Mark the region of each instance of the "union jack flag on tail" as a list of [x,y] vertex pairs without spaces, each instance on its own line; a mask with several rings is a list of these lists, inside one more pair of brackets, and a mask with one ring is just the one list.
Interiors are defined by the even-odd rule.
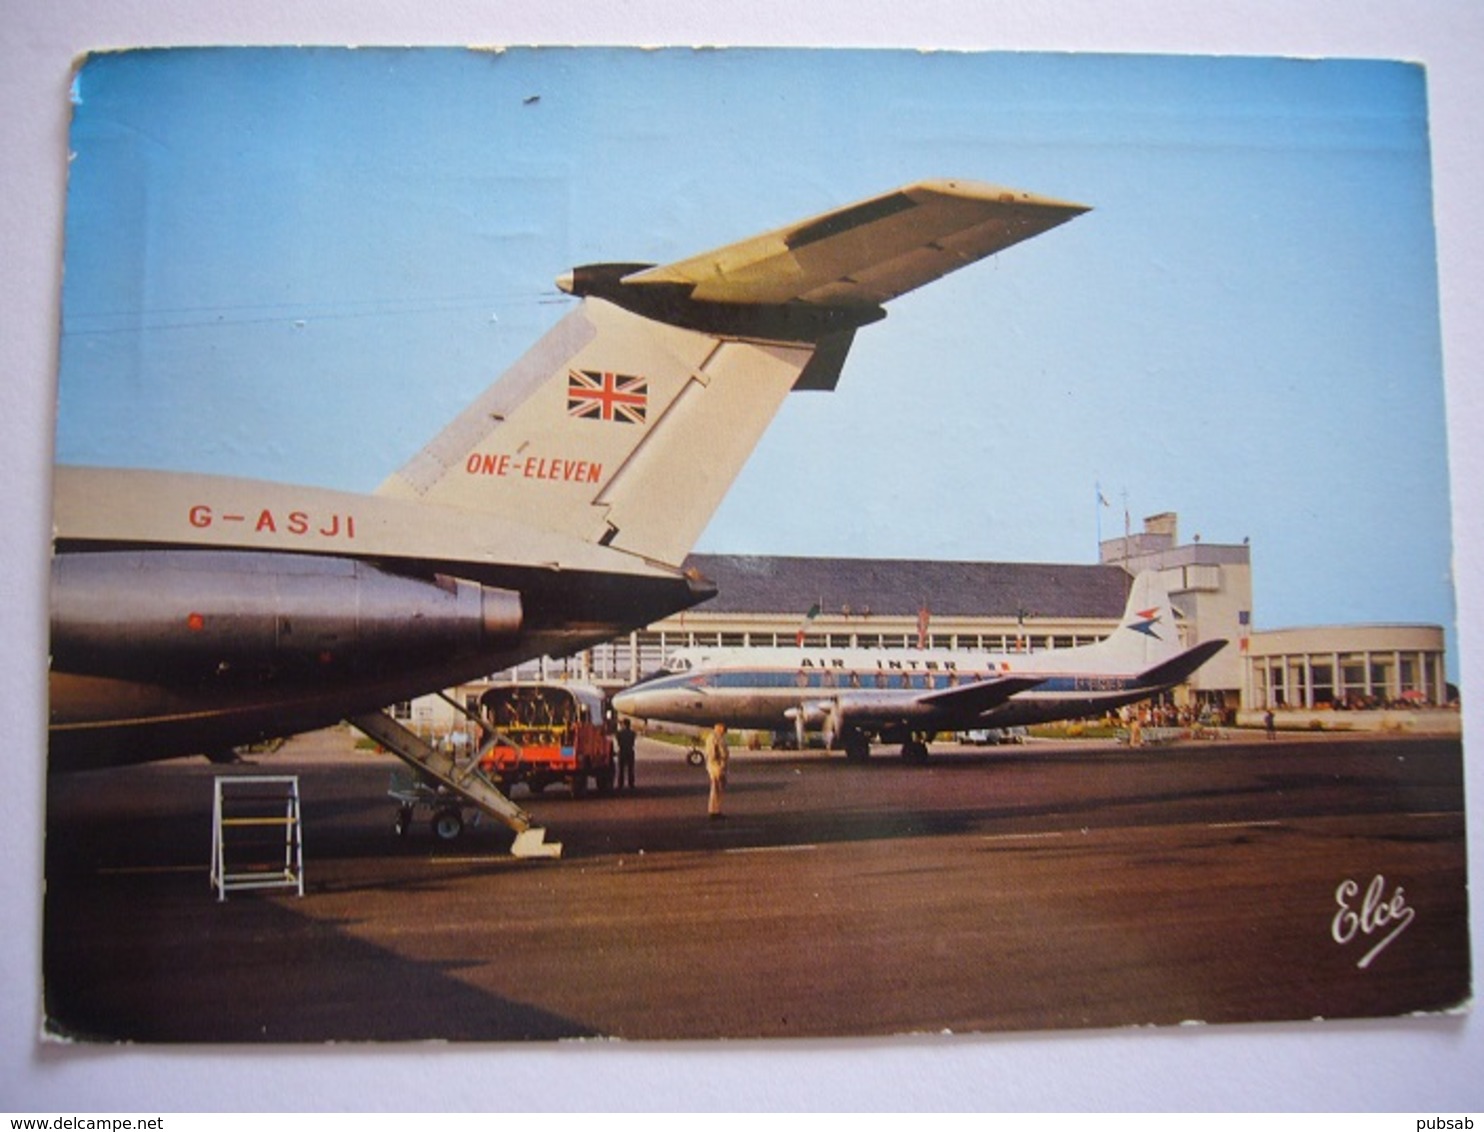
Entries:
[[647,379],[604,371],[569,370],[567,409],[569,416],[576,418],[644,424],[647,410]]

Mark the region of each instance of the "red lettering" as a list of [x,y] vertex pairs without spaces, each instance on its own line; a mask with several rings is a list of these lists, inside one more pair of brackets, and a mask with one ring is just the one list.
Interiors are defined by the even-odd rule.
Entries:
[[[348,539],[356,538],[354,516],[331,514],[326,525],[316,526],[309,511],[295,510],[288,513],[283,522],[283,532],[298,536],[314,533],[330,538],[342,535]],[[209,505],[198,504],[189,507],[188,520],[191,525],[199,529],[209,528],[219,522],[248,522],[247,516],[232,514],[216,515]],[[280,521],[271,508],[264,508],[259,511],[254,524],[254,532],[273,534],[280,533]]]
[[466,473],[471,475],[504,476],[508,473],[510,461],[509,454],[476,453],[469,454],[465,465]]
[[584,460],[572,460],[534,456],[528,456],[513,463],[508,453],[496,456],[475,454],[466,458],[466,473],[502,476],[512,475],[527,479],[598,484],[602,479],[602,465]]

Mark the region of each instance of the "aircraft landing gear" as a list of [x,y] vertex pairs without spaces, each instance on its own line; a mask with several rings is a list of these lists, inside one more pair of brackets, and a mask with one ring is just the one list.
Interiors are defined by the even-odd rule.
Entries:
[[929,752],[927,744],[914,736],[907,739],[903,744],[901,754],[905,762],[914,765],[923,765],[927,763],[929,758]]
[[866,735],[861,732],[852,730],[846,732],[842,738],[842,743],[845,753],[846,759],[851,762],[866,762],[869,757],[869,741]]

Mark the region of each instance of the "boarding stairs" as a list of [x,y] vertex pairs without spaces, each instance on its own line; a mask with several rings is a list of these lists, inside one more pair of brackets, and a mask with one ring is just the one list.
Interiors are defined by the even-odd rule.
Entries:
[[531,816],[500,792],[480,768],[480,749],[460,760],[455,753],[439,750],[399,723],[383,710],[349,717],[348,722],[409,765],[414,771],[430,777],[470,804],[511,828],[517,834],[510,850],[513,856],[521,858],[553,858],[561,856],[562,844],[545,842],[545,829],[533,826]]

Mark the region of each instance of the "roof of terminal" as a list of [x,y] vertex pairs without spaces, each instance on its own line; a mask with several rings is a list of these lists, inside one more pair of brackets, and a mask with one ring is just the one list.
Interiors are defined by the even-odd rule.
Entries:
[[823,614],[914,616],[925,606],[937,616],[1116,618],[1122,614],[1130,584],[1129,575],[1119,566],[927,561],[892,559],[823,558],[692,554],[685,563],[716,583],[720,593],[697,610],[718,613],[805,613],[817,601]]

